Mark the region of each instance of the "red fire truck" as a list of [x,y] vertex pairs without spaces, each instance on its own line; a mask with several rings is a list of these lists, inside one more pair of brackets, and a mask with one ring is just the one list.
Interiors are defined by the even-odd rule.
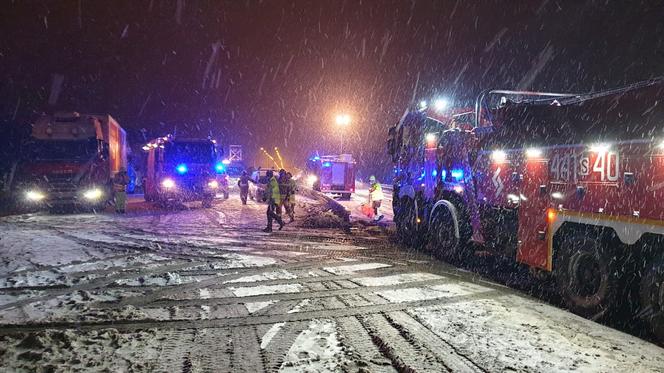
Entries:
[[558,290],[571,310],[585,316],[598,316],[619,308],[630,308],[636,318],[646,322],[657,337],[664,339],[664,191],[664,79],[657,79],[614,90],[588,94],[562,94],[504,91],[489,91],[481,94],[476,103],[474,128],[470,130],[454,128],[431,132],[436,138],[436,182],[431,191],[435,203],[428,209],[416,209],[414,214],[406,213],[423,198],[422,193],[409,196],[401,194],[399,213],[394,214],[398,229],[426,224],[427,242],[443,255],[463,257],[478,245],[468,245],[469,240],[479,244],[484,250],[513,258],[539,274],[549,274],[555,278]]
[[170,135],[155,139],[142,148],[148,152],[145,183],[145,201],[156,201],[162,203],[200,200],[205,208],[211,207],[217,193],[222,193],[225,199],[229,198],[228,177],[226,170],[226,166],[220,158],[222,152],[216,148],[216,141],[209,139],[190,139],[176,138]]
[[350,199],[351,194],[355,192],[355,162],[350,154],[335,155],[316,156],[308,160],[307,165],[308,181],[316,191],[333,194],[339,194],[343,198]]
[[52,209],[62,205],[72,205],[92,207],[102,209],[112,197],[111,181],[113,176],[123,167],[127,165],[126,133],[110,115],[79,114],[75,112],[41,116],[33,125],[31,141],[24,148],[23,161],[17,175],[17,184],[15,188],[16,198],[32,206],[47,206]]

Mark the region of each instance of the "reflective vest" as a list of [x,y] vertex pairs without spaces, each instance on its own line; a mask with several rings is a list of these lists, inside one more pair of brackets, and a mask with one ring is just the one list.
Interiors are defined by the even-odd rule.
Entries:
[[268,198],[274,201],[277,205],[281,203],[281,198],[279,189],[279,185],[277,179],[273,175],[272,179],[271,177],[267,186]]
[[370,202],[378,201],[382,201],[384,197],[381,186],[379,183],[375,183],[370,186],[369,191],[369,198]]
[[129,183],[129,178],[126,174],[122,175],[124,174],[117,173],[113,179],[113,188],[114,192],[124,192],[126,191],[126,187]]

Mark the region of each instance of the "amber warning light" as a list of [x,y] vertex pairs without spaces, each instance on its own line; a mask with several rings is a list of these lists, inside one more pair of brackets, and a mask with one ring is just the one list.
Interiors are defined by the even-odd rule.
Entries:
[[553,223],[555,220],[557,215],[555,209],[549,208],[551,209],[547,209],[546,214],[546,218],[548,223]]

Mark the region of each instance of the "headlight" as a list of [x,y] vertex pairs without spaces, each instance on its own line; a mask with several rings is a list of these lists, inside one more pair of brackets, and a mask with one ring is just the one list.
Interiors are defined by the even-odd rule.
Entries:
[[308,183],[310,184],[314,184],[318,179],[319,178],[315,175],[309,175],[307,178]]
[[207,183],[208,187],[212,189],[217,189],[219,186],[218,182],[215,180],[213,180]]
[[43,200],[45,197],[46,196],[42,193],[36,190],[30,190],[26,192],[26,199],[33,202],[37,202]]
[[162,186],[167,189],[170,189],[175,187],[175,183],[172,179],[168,178],[167,178],[163,180],[162,181]]
[[97,200],[102,197],[103,194],[101,190],[96,188],[92,189],[85,191],[83,195],[84,197],[85,198],[89,200]]

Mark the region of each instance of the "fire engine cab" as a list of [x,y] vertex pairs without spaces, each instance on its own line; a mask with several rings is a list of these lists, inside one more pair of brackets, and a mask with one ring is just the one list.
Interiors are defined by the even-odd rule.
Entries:
[[145,145],[143,149],[148,152],[145,185],[145,201],[155,201],[165,203],[173,201],[177,202],[198,200],[202,201],[203,207],[211,207],[213,200],[218,192],[223,193],[224,198],[228,199],[228,177],[225,171],[226,166],[220,159],[221,155],[214,140],[208,139],[181,139],[169,135],[156,139]]
[[[488,252],[513,258],[539,274],[548,274],[555,278],[558,290],[571,310],[581,315],[597,317],[614,310],[627,308],[658,337],[664,339],[664,189],[664,79],[656,79],[613,90],[586,94],[565,94],[507,91],[485,91],[477,100],[474,112],[474,129],[444,128],[429,133],[429,140],[436,145],[421,144],[426,149],[435,148],[436,165],[423,176],[437,179],[434,187],[413,193],[401,193],[394,198],[401,197],[395,219],[402,236],[425,233],[426,240],[440,255],[464,258],[476,245],[467,245],[472,240]],[[429,192],[434,202],[428,209],[418,209],[418,202],[426,199]],[[392,151],[393,158],[398,161],[402,158]]]

